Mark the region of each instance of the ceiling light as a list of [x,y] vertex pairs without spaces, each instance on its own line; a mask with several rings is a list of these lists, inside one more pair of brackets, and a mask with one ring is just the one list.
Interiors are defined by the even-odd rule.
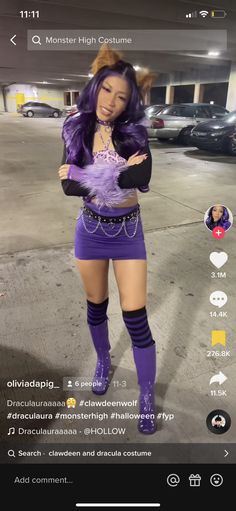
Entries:
[[141,69],[142,68],[138,65],[134,65],[133,68],[134,66],[135,71],[137,71]]
[[60,81],[68,81],[66,82],[71,81],[75,81],[75,80],[67,78],[66,79],[64,78],[52,78],[53,80]]
[[[33,81],[32,83],[45,84],[53,84],[53,82],[41,81]],[[30,83],[32,82],[28,82]]]
[[208,54],[208,56],[216,57],[220,55],[220,52],[218,51],[209,51]]

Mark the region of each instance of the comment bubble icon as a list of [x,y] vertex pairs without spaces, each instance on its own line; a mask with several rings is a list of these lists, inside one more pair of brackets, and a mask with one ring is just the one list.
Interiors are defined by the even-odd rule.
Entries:
[[221,291],[215,291],[211,293],[210,298],[210,303],[215,306],[220,308],[224,306],[227,302],[227,297],[226,293],[225,293]]

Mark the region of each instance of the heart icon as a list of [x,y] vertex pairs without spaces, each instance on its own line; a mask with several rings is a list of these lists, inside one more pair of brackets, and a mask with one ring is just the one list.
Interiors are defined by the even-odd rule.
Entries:
[[224,252],[212,252],[210,255],[210,260],[215,267],[219,269],[220,268],[227,262],[228,258],[228,254]]

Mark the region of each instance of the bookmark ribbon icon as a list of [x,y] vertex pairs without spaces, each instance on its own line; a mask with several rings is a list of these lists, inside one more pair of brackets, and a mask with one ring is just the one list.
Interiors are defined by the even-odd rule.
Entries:
[[211,345],[214,346],[217,344],[220,344],[224,346],[226,345],[226,331],[217,330],[213,330],[211,333]]

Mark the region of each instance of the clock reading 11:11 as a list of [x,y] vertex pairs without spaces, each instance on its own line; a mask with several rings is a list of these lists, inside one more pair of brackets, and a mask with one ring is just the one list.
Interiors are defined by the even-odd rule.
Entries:
[[20,17],[23,18],[27,19],[38,18],[40,17],[40,11],[36,10],[38,11],[20,11],[19,14],[20,12]]

